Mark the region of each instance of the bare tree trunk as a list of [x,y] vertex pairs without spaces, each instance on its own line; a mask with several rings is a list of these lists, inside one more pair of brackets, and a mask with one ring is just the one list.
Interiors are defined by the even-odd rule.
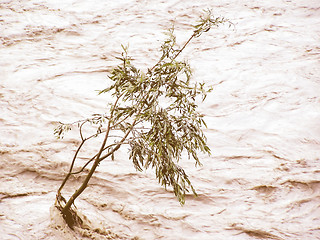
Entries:
[[[103,151],[107,141],[109,135],[110,129],[110,122],[109,122],[105,137],[98,153],[95,159],[94,163],[84,181],[80,187],[70,198],[67,202],[66,204],[61,210],[62,213],[64,218],[70,227],[72,228],[74,224],[79,221],[82,223],[81,219],[77,216],[77,215],[71,208],[72,205],[76,199],[86,188],[88,184],[88,183],[100,162],[100,157]],[[70,173],[66,177],[65,181],[69,177]],[[62,186],[59,190],[61,190]]]

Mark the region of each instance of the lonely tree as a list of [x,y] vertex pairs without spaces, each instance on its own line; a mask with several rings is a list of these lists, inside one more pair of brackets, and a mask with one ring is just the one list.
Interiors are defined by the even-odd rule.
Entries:
[[[205,32],[228,21],[221,17],[214,17],[209,9],[201,16],[190,37],[180,49],[177,45],[173,27],[168,30],[166,39],[161,46],[161,57],[157,63],[144,72],[133,65],[132,60],[128,53],[127,47],[122,46],[123,50],[122,54],[119,58],[120,64],[112,70],[109,76],[111,84],[108,88],[101,90],[98,94],[111,94],[113,101],[109,103],[105,114],[97,114],[89,118],[69,124],[60,123],[55,130],[56,137],[62,138],[65,132],[71,129],[74,125],[78,127],[81,141],[71,162],[70,167],[56,195],[56,206],[61,212],[64,218],[70,227],[82,222],[73,206],[75,200],[87,187],[91,178],[102,161],[109,158],[114,160],[114,153],[124,145],[128,145],[129,157],[138,171],[150,168],[155,169],[155,175],[161,185],[165,187],[172,187],[175,195],[181,204],[184,204],[186,192],[192,191],[196,196],[196,192],[184,170],[178,164],[184,152],[188,153],[188,157],[194,159],[197,166],[201,164],[197,155],[198,151],[211,154],[201,127],[206,126],[202,115],[197,110],[197,99],[205,100],[207,93],[211,90],[203,84],[191,80],[192,74],[190,66],[186,61],[178,60],[179,55],[192,40],[199,37]],[[86,143],[98,136],[102,136],[102,141],[95,154],[78,170],[74,167],[80,151],[84,148]],[[62,195],[62,191],[70,176],[84,174],[84,180],[80,183],[80,187],[66,200]],[[83,129],[89,125],[94,126],[95,132],[87,137]]]

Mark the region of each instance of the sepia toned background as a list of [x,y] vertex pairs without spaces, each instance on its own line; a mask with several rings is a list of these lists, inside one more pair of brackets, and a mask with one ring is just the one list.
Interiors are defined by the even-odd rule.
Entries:
[[[112,1],[86,0],[43,1],[39,0],[0,0],[0,239],[174,239],[244,239],[320,239],[320,3],[315,0],[282,1],[178,0],[157,1],[153,0]],[[205,116],[208,127],[205,131],[212,153],[210,157],[201,155],[202,167],[194,168],[194,162],[186,158],[181,162],[199,194],[197,198],[188,196],[182,208],[170,189],[164,190],[157,182],[152,171],[136,172],[124,149],[117,154],[115,161],[107,160],[101,164],[89,187],[76,202],[76,207],[93,223],[87,230],[73,232],[65,226],[53,208],[56,192],[65,174],[79,140],[74,130],[61,141],[54,137],[53,130],[58,121],[70,122],[104,112],[109,96],[99,95],[95,91],[109,86],[108,72],[119,63],[116,57],[121,53],[121,44],[129,44],[129,52],[137,66],[145,70],[157,62],[158,52],[165,29],[175,24],[178,44],[182,45],[192,33],[192,26],[203,10],[210,8],[216,16],[224,16],[234,23],[233,27],[225,26],[211,30],[193,42],[180,57],[188,59],[194,71],[194,80],[204,81],[213,86],[213,91],[198,108]],[[73,179],[64,195],[71,195],[80,179]],[[82,154],[83,162],[97,149],[92,145]],[[105,232],[94,231],[96,227]]]

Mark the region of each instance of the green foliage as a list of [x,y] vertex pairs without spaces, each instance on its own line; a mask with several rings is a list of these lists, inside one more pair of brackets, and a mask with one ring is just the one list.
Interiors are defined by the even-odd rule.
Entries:
[[230,27],[232,24],[230,21],[222,17],[213,17],[212,12],[209,8],[208,10],[205,10],[203,16],[201,16],[199,20],[197,25],[194,26],[194,35],[195,37],[199,37],[203,32],[207,32],[214,26],[218,26],[221,24],[228,22]]
[[209,148],[206,143],[206,139],[201,129],[204,124],[203,116],[196,111],[197,106],[196,99],[200,94],[204,100],[207,92],[204,88],[204,84],[190,84],[191,71],[190,67],[186,62],[180,61],[175,61],[174,55],[175,37],[170,29],[170,38],[162,45],[163,53],[161,60],[153,69],[144,74],[133,65],[125,47],[121,58],[122,64],[112,71],[110,77],[113,83],[110,87],[101,91],[100,93],[105,93],[109,92],[120,100],[114,110],[114,117],[110,119],[115,127],[120,129],[124,134],[131,129],[131,138],[129,138],[130,152],[130,156],[137,170],[141,170],[150,166],[156,170],[156,176],[161,184],[165,186],[169,185],[173,186],[175,194],[181,203],[184,203],[184,197],[189,185],[195,194],[195,192],[186,174],[173,160],[179,161],[184,150],[192,157],[196,160],[196,164],[200,164],[196,151],[210,152]]
[[[55,133],[58,137],[62,137],[65,131],[70,130],[71,126],[76,124],[79,128],[80,135],[82,142],[77,150],[71,165],[69,173],[58,191],[57,197],[60,207],[64,211],[68,210],[75,199],[84,189],[99,163],[109,157],[114,159],[114,153],[124,144],[129,145],[129,157],[132,161],[136,169],[140,171],[150,168],[154,169],[156,177],[163,187],[171,186],[181,205],[185,203],[185,196],[190,190],[197,195],[186,173],[178,164],[185,152],[189,158],[194,159],[196,166],[201,165],[198,155],[199,151],[210,155],[210,150],[206,142],[206,138],[202,130],[206,125],[201,114],[197,110],[197,103],[204,100],[211,89],[204,84],[191,81],[192,73],[190,66],[186,61],[178,60],[179,55],[192,39],[196,38],[214,26],[227,22],[224,18],[214,18],[210,10],[207,10],[194,27],[193,33],[186,43],[179,49],[176,43],[176,37],[174,33],[174,27],[168,30],[166,39],[161,46],[160,50],[162,54],[158,62],[145,73],[135,66],[132,59],[128,54],[128,48],[122,45],[123,51],[119,59],[121,63],[110,72],[111,85],[107,88],[102,90],[98,94],[112,94],[114,101],[109,105],[107,114],[98,114],[88,119],[81,120],[71,124],[61,124],[56,128]],[[78,153],[86,141],[101,134],[106,134],[99,150],[79,171],[74,172],[73,167]],[[60,192],[70,175],[81,173],[93,161],[91,169],[83,184],[70,199],[64,207],[59,199],[63,199]],[[91,136],[84,136],[82,129],[87,122],[96,127],[96,131]]]

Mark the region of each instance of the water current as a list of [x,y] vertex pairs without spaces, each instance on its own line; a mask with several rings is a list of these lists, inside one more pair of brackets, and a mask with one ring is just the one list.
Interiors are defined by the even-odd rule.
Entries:
[[[0,225],[0,238],[5,240],[18,239],[216,239],[226,240],[277,239],[301,240],[320,239],[320,2],[316,0],[272,0],[268,1],[194,0],[120,0],[116,1],[86,0],[0,0]],[[89,187],[76,202],[79,211],[88,218],[88,229],[72,231],[64,224],[53,206],[56,192],[66,172],[79,141],[75,131],[58,141],[52,133],[58,121],[70,122],[98,113],[103,113],[109,96],[97,95],[96,91],[109,85],[108,72],[119,63],[115,57],[121,53],[121,44],[129,44],[129,52],[135,59],[135,64],[143,69],[153,66],[159,56],[158,48],[164,38],[163,31],[174,23],[180,45],[192,34],[192,26],[203,10],[211,7],[216,15],[226,17],[234,23],[234,27],[225,26],[212,30],[194,41],[181,57],[188,59],[194,71],[194,79],[213,85],[214,90],[198,108],[205,116],[208,128],[204,130],[213,153],[211,157],[201,155],[202,166],[195,169],[193,161],[185,159],[182,164],[198,192],[199,197],[188,196],[182,208],[170,190],[166,190],[159,186],[152,171],[136,172],[124,149],[117,153],[115,162],[107,160],[101,164]],[[79,179],[74,178],[64,194],[71,194],[79,183]],[[83,154],[88,157],[98,146],[91,146]]]

